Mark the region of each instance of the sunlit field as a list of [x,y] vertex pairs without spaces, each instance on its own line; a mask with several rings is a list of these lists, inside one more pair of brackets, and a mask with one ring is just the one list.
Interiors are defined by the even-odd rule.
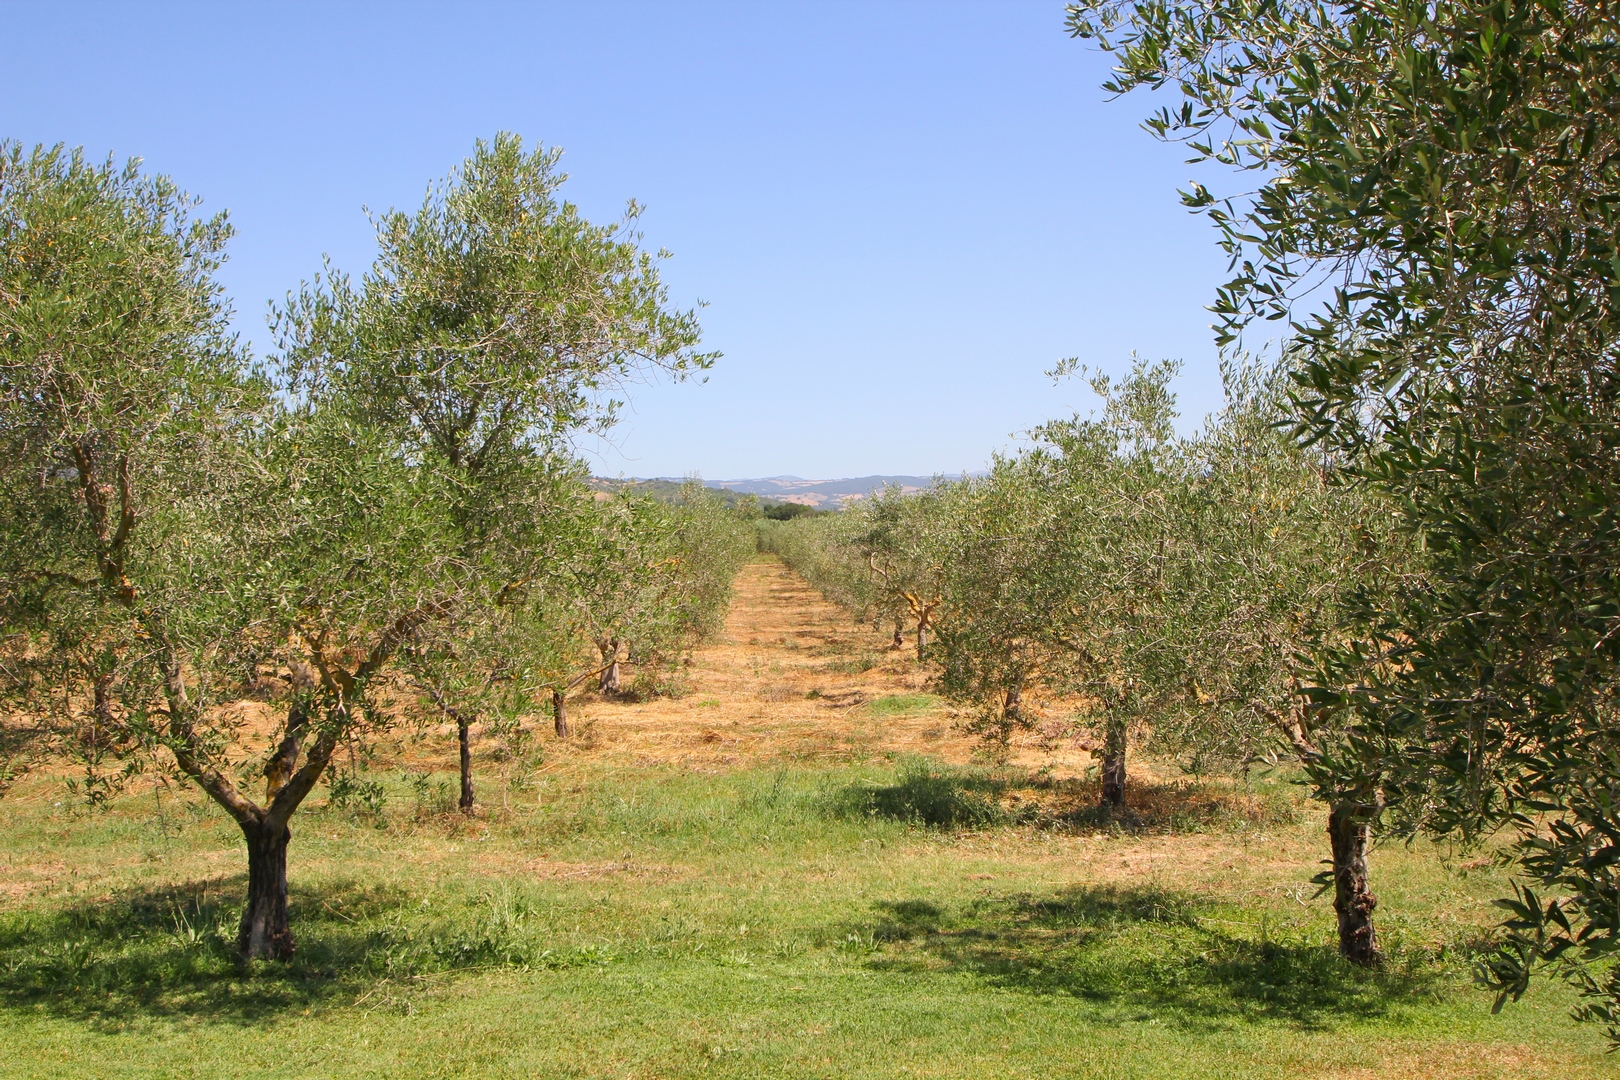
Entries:
[[0,806],[0,1072],[7,1076],[952,1077],[1571,1077],[1609,1074],[1601,1032],[1568,1020],[1573,995],[1550,983],[1496,1015],[1470,980],[1476,950],[1507,884],[1484,857],[1386,845],[1373,852],[1385,968],[1367,973],[1338,959],[1331,907],[1309,882],[1326,852],[1320,811],[1284,775],[1190,782],[1173,769],[1133,764],[1132,824],[1097,825],[1085,752],[1020,743],[1003,765],[985,759],[924,684],[911,656],[886,650],[884,636],[852,625],[777,563],[761,559],[745,567],[723,638],[697,654],[671,695],[637,703],[587,699],[577,710],[578,736],[562,743],[541,722],[514,736],[475,740],[481,809],[469,819],[453,808],[454,736],[402,730],[357,771],[362,790],[334,801],[325,785],[294,824],[290,866],[294,959],[241,966],[233,949],[246,876],[239,830],[190,787],[140,778],[106,812],[87,811],[54,775],[29,777]]

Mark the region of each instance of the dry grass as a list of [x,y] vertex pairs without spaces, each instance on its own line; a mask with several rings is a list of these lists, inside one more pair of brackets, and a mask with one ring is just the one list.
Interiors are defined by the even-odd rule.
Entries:
[[[966,736],[942,737],[939,715],[873,716],[861,706],[884,696],[920,693],[928,678],[909,652],[889,651],[886,637],[856,624],[776,560],[746,564],[735,583],[736,598],[720,641],[693,653],[691,667],[681,673],[692,692],[680,698],[628,703],[588,696],[576,709],[588,736],[578,745],[558,746],[560,758],[571,761],[673,765],[708,770],[814,760],[845,761],[890,753],[926,752],[958,763],[970,760],[976,744]],[[865,671],[849,672],[828,657],[866,656],[877,662]]]

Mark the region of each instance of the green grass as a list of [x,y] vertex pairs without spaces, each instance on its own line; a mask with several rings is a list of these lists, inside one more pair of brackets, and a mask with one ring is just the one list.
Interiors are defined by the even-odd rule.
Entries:
[[193,798],[129,797],[104,814],[86,814],[36,780],[0,804],[0,882],[34,883],[0,908],[0,1076],[957,1077],[1259,1077],[1304,1075],[1607,1076],[1600,1031],[1568,1021],[1569,991],[1546,985],[1494,1018],[1467,973],[1502,880],[1494,869],[1457,866],[1432,849],[1380,848],[1374,862],[1388,967],[1371,975],[1342,965],[1331,948],[1332,912],[1306,883],[1323,851],[1315,812],[1217,821],[1165,811],[1147,832],[1007,812],[1017,776],[913,760],[856,767],[742,770],[720,775],[593,765],[535,776],[518,762],[480,788],[495,808],[486,821],[430,813],[422,781],[388,774],[382,813],[318,808],[295,819],[291,869],[297,958],[243,971],[229,953],[242,886],[242,849],[229,824]]
[[906,694],[877,697],[863,707],[869,714],[877,717],[892,716],[910,716],[924,714],[935,711],[942,705],[942,698],[931,694]]

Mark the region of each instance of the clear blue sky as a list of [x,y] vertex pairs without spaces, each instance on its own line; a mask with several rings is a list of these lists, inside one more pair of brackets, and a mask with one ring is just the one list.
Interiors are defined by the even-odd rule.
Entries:
[[362,207],[416,206],[426,187],[499,129],[566,149],[567,193],[593,219],[616,218],[629,197],[644,202],[646,243],[675,252],[663,269],[679,302],[703,300],[706,346],[725,352],[706,385],[639,386],[611,443],[593,451],[605,475],[832,476],[972,470],[1035,423],[1091,405],[1080,383],[1053,384],[1041,374],[1066,355],[1118,372],[1131,354],[1184,359],[1183,411],[1194,424],[1220,397],[1207,311],[1224,266],[1208,225],[1180,210],[1174,191],[1192,174],[1179,152],[1139,130],[1147,100],[1104,101],[1105,58],[1063,34],[1061,0],[980,2],[537,3],[97,5],[56,2],[0,5],[0,137],[84,146],[94,155],[140,156],[215,208],[228,208],[238,229],[225,275],[244,335],[265,349],[264,305],[318,269],[323,252],[356,273],[369,263],[373,245]]

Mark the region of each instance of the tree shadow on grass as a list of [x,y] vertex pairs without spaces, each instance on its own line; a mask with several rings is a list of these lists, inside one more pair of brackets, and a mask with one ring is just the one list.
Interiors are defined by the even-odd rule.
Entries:
[[110,1028],[173,1016],[246,1024],[340,1000],[347,1002],[387,979],[416,980],[433,973],[479,967],[566,963],[570,957],[555,957],[523,919],[528,912],[497,902],[427,915],[400,890],[345,881],[296,890],[289,907],[298,950],[290,961],[243,964],[236,957],[235,940],[246,880],[241,875],[173,887],[144,890],[47,911],[17,911],[0,914],[0,1009],[37,1010]]
[[895,971],[968,973],[1002,988],[1079,998],[1118,1020],[1154,1020],[1194,1029],[1220,1029],[1253,1022],[1281,1023],[1308,1030],[1384,1016],[1431,1001],[1447,980],[1439,969],[1364,971],[1344,962],[1331,946],[1272,928],[1262,916],[1158,888],[1076,887],[1045,897],[1020,894],[980,901],[952,914],[923,899],[879,904],[877,920],[845,936],[846,942],[867,942],[871,966]]
[[1181,780],[1163,783],[1136,780],[1131,784],[1127,809],[1100,805],[1100,782],[1095,779],[1060,779],[1007,766],[993,767],[952,765],[934,758],[913,755],[899,759],[892,784],[861,780],[834,792],[825,807],[833,816],[890,818],[925,827],[945,829],[978,829],[1004,825],[1029,824],[1073,830],[1178,833],[1293,823],[1300,812],[1290,789],[1241,789],[1232,784],[1208,780]]

